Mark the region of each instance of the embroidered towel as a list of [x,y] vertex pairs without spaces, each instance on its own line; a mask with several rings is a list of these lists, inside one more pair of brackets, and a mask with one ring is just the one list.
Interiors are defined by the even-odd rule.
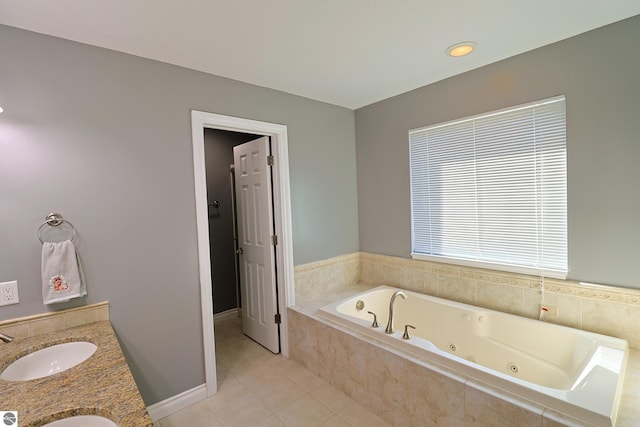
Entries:
[[70,240],[57,243],[44,242],[42,248],[42,256],[43,304],[49,304],[68,301],[72,298],[81,297],[87,293],[80,261],[74,245]]

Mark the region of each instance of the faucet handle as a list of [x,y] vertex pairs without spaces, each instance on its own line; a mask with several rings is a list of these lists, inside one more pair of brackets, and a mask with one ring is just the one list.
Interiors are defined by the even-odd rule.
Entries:
[[6,343],[8,343],[14,340],[15,338],[12,336],[1,333],[0,334],[0,340]]
[[369,314],[373,315],[373,318],[372,327],[375,328],[379,327],[379,325],[377,321],[377,317],[375,313],[371,311],[368,311]]
[[412,325],[408,324],[407,323],[404,327],[404,333],[402,337],[403,339],[407,340],[411,338],[409,334],[408,328],[416,329],[416,327]]

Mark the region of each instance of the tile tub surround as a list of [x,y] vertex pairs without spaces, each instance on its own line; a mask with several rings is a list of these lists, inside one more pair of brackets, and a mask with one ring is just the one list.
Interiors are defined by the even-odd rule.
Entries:
[[0,380],[0,407],[4,410],[17,410],[20,426],[37,427],[58,419],[74,415],[100,415],[111,419],[122,427],[151,427],[152,423],[109,321],[99,321],[84,325],[24,338],[17,338],[13,342],[0,345],[0,371],[22,355],[51,345],[73,341],[88,341],[97,345],[97,350],[91,357],[80,364],[60,373],[51,376],[24,382],[13,382]]
[[[338,325],[317,318],[306,309],[300,310],[291,306],[288,313],[290,321],[289,325],[290,357],[388,422],[398,426],[583,426],[578,420],[540,406],[513,394],[484,385],[480,381],[423,361]],[[623,394],[616,427],[636,427],[640,414],[637,402],[640,395],[640,350],[630,350]]]
[[294,267],[296,301],[317,301],[332,297],[335,293],[342,292],[348,288],[359,284],[361,264],[360,263],[360,253],[354,253]]
[[[361,384],[367,359],[365,353],[381,351],[372,348],[370,343],[352,339],[349,331],[338,331],[315,318],[316,308],[341,300],[362,290],[385,284],[535,319],[540,310],[541,290],[539,277],[457,266],[368,253],[355,253],[295,267],[296,287],[296,305],[288,310],[291,316],[289,333],[291,357],[379,415],[379,408],[369,402],[378,402],[377,398],[367,398],[377,391],[367,391],[366,383]],[[640,290],[620,288],[552,279],[545,279],[544,294],[546,304],[556,306],[558,310],[557,316],[548,316],[549,322],[626,339],[631,347],[618,418],[617,427],[637,427],[640,416],[640,349]],[[396,411],[408,410],[431,414],[449,406],[447,399],[431,401],[426,399],[410,408],[396,407]],[[543,427],[582,425],[562,414],[546,410],[541,418]],[[438,421],[424,421],[425,425],[457,425],[447,420],[451,417],[459,421],[456,414],[462,402],[471,409],[479,407],[458,397],[451,413],[443,409],[447,415]],[[490,414],[474,416],[468,411],[469,420],[459,425],[480,425],[490,419]],[[473,382],[467,382],[461,393],[468,391],[469,397],[481,393]],[[439,380],[451,386],[449,373],[432,373]],[[496,411],[508,411],[509,404],[496,405]],[[403,362],[414,369],[417,361]],[[333,283],[327,285],[322,282],[328,276]],[[506,402],[517,401],[517,397],[508,397]],[[524,410],[525,421],[531,410]],[[413,385],[413,391],[424,390]],[[421,425],[418,421],[405,425]],[[398,405],[397,398],[390,401]],[[487,393],[495,398],[496,393]],[[421,417],[411,413],[411,417]]]
[[[540,311],[542,288],[540,278],[533,276],[367,253],[355,253],[295,267],[296,305],[319,307],[327,303],[339,300],[335,295],[351,289],[367,289],[382,285],[389,285],[468,304],[536,319]],[[546,305],[557,307],[557,315],[547,315],[548,322],[626,339],[631,347],[640,349],[640,290],[574,282],[568,280],[544,279],[544,300]]]

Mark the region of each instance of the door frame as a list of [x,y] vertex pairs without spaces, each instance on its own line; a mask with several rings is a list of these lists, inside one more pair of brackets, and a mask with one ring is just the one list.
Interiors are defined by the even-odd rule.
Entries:
[[288,358],[289,351],[287,307],[295,303],[293,251],[289,172],[287,126],[200,111],[191,110],[197,235],[203,330],[204,355],[207,396],[214,395],[217,391],[211,269],[210,260],[210,247],[207,202],[206,170],[204,148],[204,129],[208,128],[254,134],[271,137],[272,154],[274,158],[274,164],[272,169],[273,179],[273,196],[275,231],[279,241],[275,248],[276,266],[276,277],[278,289],[278,305],[281,316],[280,335],[281,353]]

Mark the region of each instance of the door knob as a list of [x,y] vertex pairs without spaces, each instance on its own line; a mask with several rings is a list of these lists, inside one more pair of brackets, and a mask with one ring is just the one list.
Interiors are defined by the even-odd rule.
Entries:
[[242,255],[243,254],[243,250],[242,248],[238,248],[236,251],[236,252],[238,255]]

